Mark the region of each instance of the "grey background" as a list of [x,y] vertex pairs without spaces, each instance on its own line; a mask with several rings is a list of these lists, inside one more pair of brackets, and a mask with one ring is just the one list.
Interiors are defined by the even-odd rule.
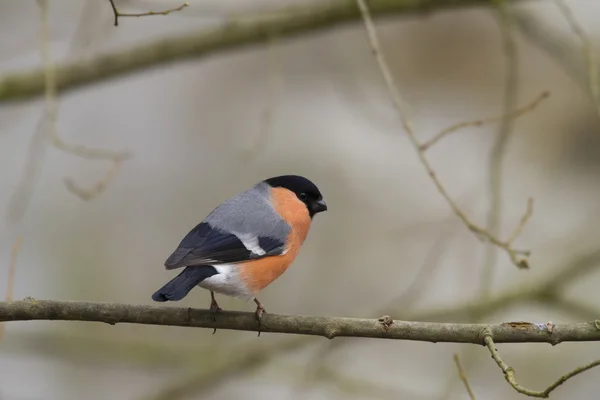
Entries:
[[[85,203],[66,190],[61,180],[68,175],[87,187],[104,175],[109,163],[82,159],[48,146],[26,216],[17,224],[9,223],[4,214],[0,223],[0,276],[7,276],[11,245],[23,235],[14,288],[16,298],[88,300],[151,304],[150,294],[172,276],[161,265],[185,233],[222,200],[268,176],[294,172],[312,178],[323,191],[330,211],[317,217],[295,265],[263,293],[260,299],[270,312],[367,317],[408,287],[443,230],[448,237],[440,262],[417,303],[396,307],[441,307],[476,298],[486,247],[460,224],[429,179],[398,122],[359,23],[327,32],[187,62],[178,63],[77,90],[59,98],[58,128],[63,139],[91,147],[130,151],[134,154],[101,196]],[[493,292],[542,279],[583,252],[598,248],[598,223],[600,146],[598,118],[587,91],[578,42],[552,1],[531,1],[518,6],[554,35],[549,39],[565,51],[559,63],[517,32],[519,59],[518,104],[525,104],[546,89],[553,94],[538,109],[516,121],[504,164],[502,234],[505,238],[522,215],[528,195],[536,198],[534,215],[517,244],[532,250],[531,271],[519,271],[499,251]],[[53,322],[8,323],[0,351],[0,399],[146,399],[190,372],[208,371],[241,356],[244,350],[276,344],[282,337],[249,333],[163,327]],[[385,398],[464,399],[468,397],[457,378],[451,354],[460,351],[472,385],[480,399],[518,399],[484,349],[475,346],[365,340],[353,340],[323,361],[333,375],[313,369],[328,342],[313,337],[297,351],[279,353],[255,370],[223,374],[223,381],[210,380],[193,398]],[[384,49],[410,108],[410,116],[422,141],[455,121],[501,114],[506,62],[494,11],[487,8],[467,9],[377,22]],[[99,53],[216,24],[224,14],[272,7],[277,1],[194,1],[184,10],[165,17],[123,18],[115,29],[108,1],[51,1],[51,49],[55,61]],[[453,133],[429,152],[430,160],[450,193],[473,220],[484,225],[488,207],[487,170],[497,124]],[[44,110],[43,97],[29,102],[0,105],[0,208],[6,211],[27,160],[28,148]],[[600,344],[500,345],[524,386],[541,389],[569,370],[594,359]],[[38,37],[39,14],[35,1],[0,1],[0,75],[41,65]],[[578,318],[550,307],[523,305],[484,317],[486,321],[522,320],[564,322]],[[598,43],[600,3],[589,0],[569,0],[569,6],[594,43]],[[599,391],[599,370],[593,370],[565,384],[552,398],[588,398]],[[598,273],[570,285],[568,295],[592,305],[598,302]],[[178,5],[178,1],[118,1],[123,11],[155,10]],[[176,306],[208,307],[209,293],[198,288]],[[255,148],[263,129],[261,115],[267,107],[271,114],[266,141]],[[220,305],[227,309],[252,310],[252,304],[221,298]]]

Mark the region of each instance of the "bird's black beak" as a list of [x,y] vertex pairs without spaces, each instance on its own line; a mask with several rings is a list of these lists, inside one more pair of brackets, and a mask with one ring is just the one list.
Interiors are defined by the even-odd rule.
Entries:
[[311,208],[311,210],[313,215],[327,210],[327,205],[325,201],[321,199],[312,203]]

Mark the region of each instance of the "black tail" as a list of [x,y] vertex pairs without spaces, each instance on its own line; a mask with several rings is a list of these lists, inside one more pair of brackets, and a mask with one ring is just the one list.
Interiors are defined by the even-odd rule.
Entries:
[[176,301],[183,299],[196,285],[205,279],[218,273],[214,267],[210,266],[188,266],[177,276],[162,287],[152,295],[152,299],[157,302]]

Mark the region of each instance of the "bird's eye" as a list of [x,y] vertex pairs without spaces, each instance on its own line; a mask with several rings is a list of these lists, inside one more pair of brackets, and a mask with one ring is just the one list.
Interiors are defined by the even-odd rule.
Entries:
[[303,192],[304,193],[300,193],[299,198],[304,201],[305,200],[307,199],[307,194]]

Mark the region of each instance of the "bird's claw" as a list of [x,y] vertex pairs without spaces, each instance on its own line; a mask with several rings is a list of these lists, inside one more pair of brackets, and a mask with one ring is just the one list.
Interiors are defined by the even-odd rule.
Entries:
[[261,323],[263,315],[267,312],[266,311],[262,305],[258,305],[256,310],[255,313],[258,324],[258,337],[260,337],[261,331]]
[[[214,321],[216,322],[217,316],[218,313],[222,312],[222,308],[220,308],[215,302],[214,306],[212,303],[209,310],[211,314]],[[212,334],[214,335],[215,334],[217,329],[215,327]]]
[[214,321],[216,321],[217,315],[219,313],[223,311],[221,307],[220,307],[215,303],[216,304],[211,304],[209,311],[210,311]]
[[[214,293],[212,291],[211,293],[211,301],[209,310],[211,314],[214,321],[216,322],[217,316],[217,314],[223,311],[221,307],[219,306],[214,297]],[[215,328],[214,328],[213,332],[213,336],[215,334],[217,329]]]

